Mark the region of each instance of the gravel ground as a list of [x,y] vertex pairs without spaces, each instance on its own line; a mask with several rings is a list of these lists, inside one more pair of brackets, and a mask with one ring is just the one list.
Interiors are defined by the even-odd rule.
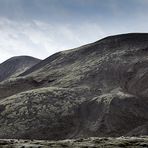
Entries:
[[26,140],[8,139],[1,139],[0,142],[0,148],[67,148],[65,147],[70,148],[124,148],[148,148],[148,137],[128,137],[108,138],[104,138],[90,137],[92,138],[83,139],[85,138],[79,139],[72,139],[55,141],[39,140]]

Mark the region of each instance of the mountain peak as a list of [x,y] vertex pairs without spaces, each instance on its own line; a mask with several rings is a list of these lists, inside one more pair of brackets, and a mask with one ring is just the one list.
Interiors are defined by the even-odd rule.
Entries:
[[15,76],[21,73],[30,68],[34,65],[38,63],[40,60],[36,58],[28,56],[14,56],[16,57],[12,57],[9,59],[0,64],[0,81],[2,81],[15,75]]

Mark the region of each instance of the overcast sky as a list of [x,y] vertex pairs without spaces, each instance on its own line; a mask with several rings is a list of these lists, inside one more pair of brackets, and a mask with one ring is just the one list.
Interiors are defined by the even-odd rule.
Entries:
[[106,36],[111,35],[124,33],[131,32],[148,32],[148,0],[0,0],[0,62],[1,62],[13,56],[24,55],[28,55],[40,58],[45,58],[54,53],[63,50],[80,46],[81,45],[96,41]]

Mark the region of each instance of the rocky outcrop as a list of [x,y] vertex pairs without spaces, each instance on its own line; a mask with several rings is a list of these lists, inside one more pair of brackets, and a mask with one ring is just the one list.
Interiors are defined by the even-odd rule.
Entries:
[[38,63],[18,76],[5,80],[0,83],[0,112],[1,116],[0,121],[0,138],[18,138],[41,139],[59,139],[74,138],[96,136],[101,136],[106,137],[110,136],[147,135],[148,111],[148,74],[147,76],[148,70],[147,66],[148,62],[148,34],[123,34],[125,35],[120,35],[108,37],[94,43],[70,50],[59,52]]

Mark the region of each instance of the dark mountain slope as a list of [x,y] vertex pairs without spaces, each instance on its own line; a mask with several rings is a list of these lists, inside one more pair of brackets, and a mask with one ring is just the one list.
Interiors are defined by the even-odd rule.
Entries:
[[[102,54],[108,50],[108,51],[113,52],[114,48],[116,49],[114,50],[121,50],[126,47],[123,46],[128,46],[126,50],[128,51],[128,48],[130,51],[130,47],[133,48],[137,46],[140,48],[140,46],[144,48],[147,47],[148,38],[148,34],[146,33],[132,33],[130,34],[125,34],[113,36],[107,37],[103,39],[93,43],[82,46],[81,47],[65,51],[66,52],[58,52],[44,60],[27,70],[19,76],[24,76],[29,74],[43,67],[48,64],[48,65],[52,62],[57,59],[61,61],[60,57],[61,58],[65,61],[66,60],[69,62],[73,60],[77,60],[77,58],[80,58],[84,56],[88,56],[93,53]],[[86,58],[88,57],[83,57]],[[63,54],[64,53],[66,54]]]
[[33,72],[33,71],[37,71],[36,70],[41,68],[45,66],[47,64],[48,64],[57,58],[60,57],[60,52],[56,53],[44,60],[43,60],[37,64],[33,66],[24,72],[19,75],[20,76],[24,76],[29,74]]
[[0,84],[0,107],[1,115],[0,124],[2,125],[0,128],[0,138],[24,138],[47,139],[59,139],[94,136],[111,136],[134,135],[147,135],[148,111],[148,67],[148,34],[125,34],[123,35],[111,36],[91,44],[70,50],[60,52],[42,61],[25,72],[15,79],[9,79],[1,83]]
[[[17,92],[22,92],[20,91],[28,90],[28,88],[35,88],[47,86],[70,87],[84,86],[90,88],[99,93],[107,92],[119,86],[125,89],[128,89],[125,87],[129,87],[127,83],[131,78],[135,79],[134,78],[139,69],[145,69],[147,64],[147,60],[148,36],[147,34],[127,34],[121,35],[108,37],[97,42],[71,50],[63,51],[54,55],[49,57],[25,72],[25,73],[21,74],[22,77],[18,78],[14,80],[10,80],[4,84],[0,85],[0,91],[9,87],[9,85],[14,86],[14,91],[10,91],[4,94],[4,97],[1,93],[1,98],[11,95]],[[21,88],[20,88],[19,84],[23,84]],[[26,78],[23,76],[27,74]],[[131,85],[136,81],[130,83]],[[14,84],[17,83],[18,85]],[[135,93],[136,91],[132,92]]]
[[30,68],[39,62],[41,60],[32,57],[26,56],[19,56],[17,57],[13,57],[4,62],[0,64],[0,81],[2,81],[11,77],[15,77],[19,75],[21,73]]

